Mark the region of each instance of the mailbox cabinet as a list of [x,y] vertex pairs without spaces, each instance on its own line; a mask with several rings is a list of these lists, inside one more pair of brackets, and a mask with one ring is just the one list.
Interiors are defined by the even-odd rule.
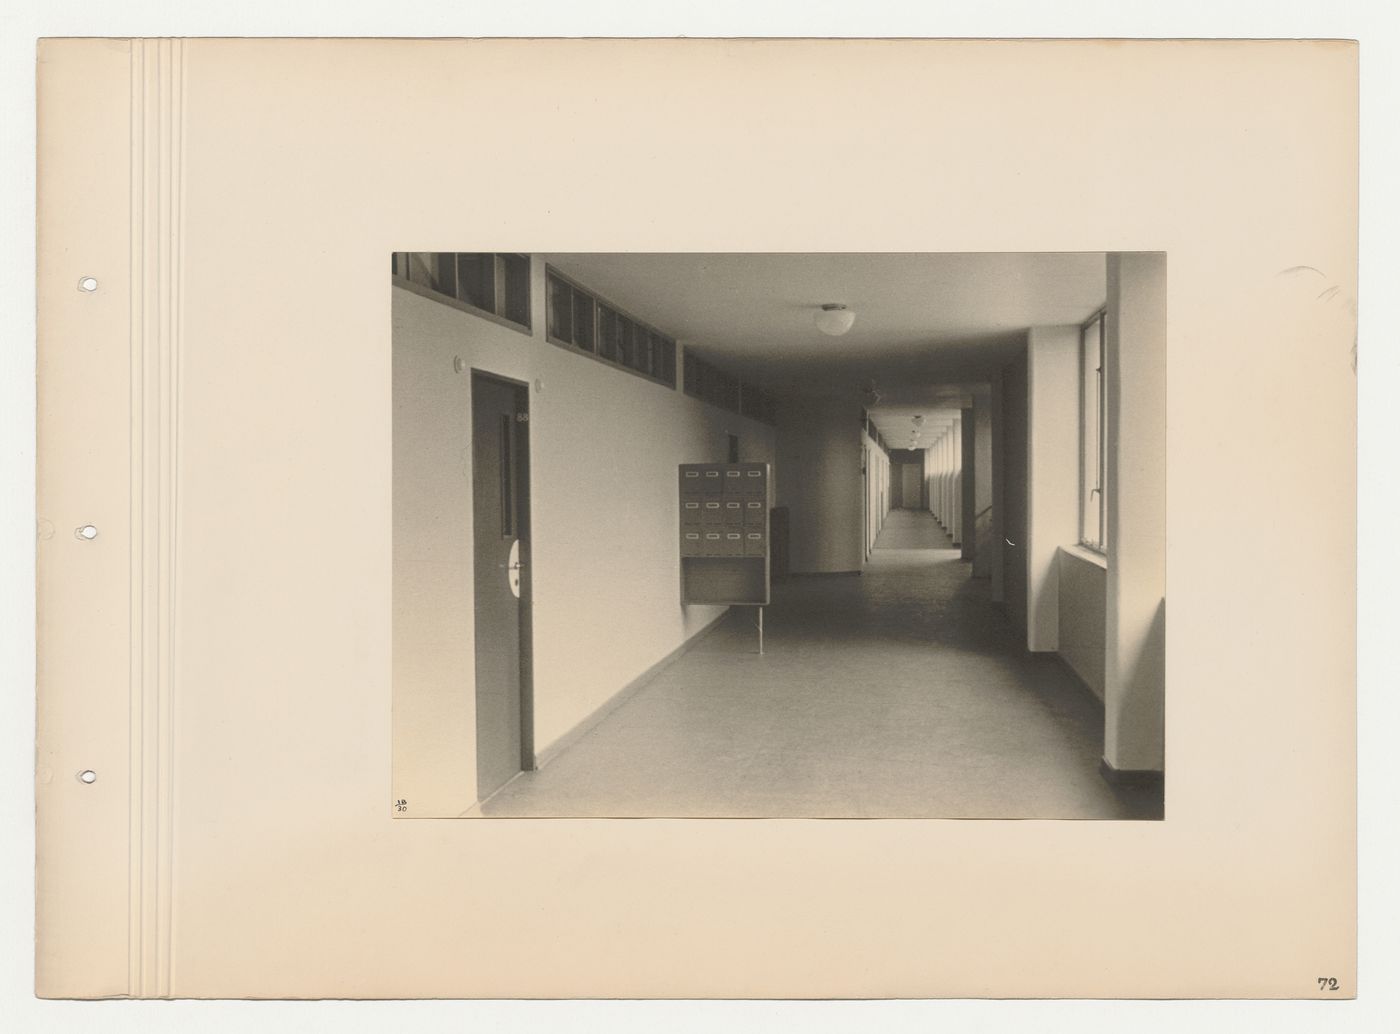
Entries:
[[678,473],[680,523],[681,594],[683,604],[768,605],[770,596],[769,513],[771,498],[769,464],[760,463],[731,464],[681,464]]

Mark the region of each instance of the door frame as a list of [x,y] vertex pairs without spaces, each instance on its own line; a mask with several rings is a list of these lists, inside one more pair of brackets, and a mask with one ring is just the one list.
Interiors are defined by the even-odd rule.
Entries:
[[[533,567],[531,450],[530,425],[530,383],[473,366],[470,371],[472,389],[479,379],[494,382],[514,390],[517,408],[517,438],[515,454],[518,458],[520,482],[516,502],[517,540],[520,544],[519,657],[520,771],[537,771],[534,730],[533,640]],[[472,556],[474,562],[477,555],[473,530]],[[475,455],[475,434],[474,430],[470,454]],[[473,601],[473,622],[476,623],[476,605]],[[474,634],[474,664],[477,644]],[[518,420],[521,413],[526,419]]]

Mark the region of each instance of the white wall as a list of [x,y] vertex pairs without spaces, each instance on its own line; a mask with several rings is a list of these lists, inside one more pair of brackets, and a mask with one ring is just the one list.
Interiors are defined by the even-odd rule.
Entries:
[[1105,362],[1107,394],[1107,536],[1108,556],[1105,685],[1105,760],[1118,770],[1162,770],[1164,756],[1165,622],[1166,350],[1166,257],[1160,253],[1109,254]]
[[1019,355],[1000,371],[1003,460],[997,478],[1002,488],[1001,526],[1002,588],[1005,611],[1013,626],[1022,636],[1026,636],[1028,615],[1027,552],[1029,470],[1027,462],[1029,440],[1028,359],[1023,346]]
[[890,463],[888,455],[866,431],[861,430],[861,442],[866,473],[865,480],[865,529],[866,533],[865,556],[868,557],[881,530],[890,507],[889,497]]
[[475,718],[471,512],[471,372],[455,373],[452,362],[531,383],[531,421],[535,748],[542,752],[632,680],[722,613],[722,608],[680,606],[676,464],[725,460],[728,432],[739,434],[743,460],[773,462],[774,429],[545,341],[543,262],[533,263],[534,335],[523,334],[396,286],[393,290],[393,562],[394,794],[414,801],[414,815],[457,815],[476,803]]
[[1027,648],[1032,651],[1053,651],[1058,648],[1059,618],[1058,554],[1060,547],[1078,543],[1079,475],[1079,326],[1033,327],[1028,337],[1028,383],[1029,399],[1027,569]]
[[962,543],[962,517],[963,456],[961,414],[934,444],[924,450],[927,481],[928,509],[956,543]]
[[974,463],[972,521],[972,536],[975,542],[972,573],[974,578],[991,578],[994,553],[997,542],[992,511],[993,503],[993,428],[991,387],[987,385],[975,388],[973,394],[973,441]]
[[988,572],[991,582],[991,599],[995,602],[1005,602],[1005,578],[1006,482],[1005,472],[1007,459],[1006,424],[1004,417],[1004,380],[1002,371],[998,370],[990,377],[989,392],[989,403],[991,431],[991,527]]
[[793,574],[860,571],[864,558],[862,536],[864,504],[861,473],[862,447],[858,408],[837,401],[814,399],[786,401],[779,407],[778,450],[775,476],[778,504],[789,508],[790,570]]
[[959,523],[962,561],[973,561],[976,553],[976,507],[975,503],[977,474],[976,465],[976,430],[974,412],[970,407],[961,410],[960,418],[961,440],[961,469]]
[[1060,550],[1057,557],[1058,577],[1058,653],[1100,700],[1104,700],[1104,687],[1107,569],[1105,558],[1079,546],[1070,546]]

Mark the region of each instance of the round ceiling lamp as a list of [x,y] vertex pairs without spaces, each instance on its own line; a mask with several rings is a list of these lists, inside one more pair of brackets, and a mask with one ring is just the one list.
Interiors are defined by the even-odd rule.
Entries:
[[820,309],[815,315],[815,322],[818,329],[823,333],[830,336],[841,336],[851,329],[855,318],[855,313],[848,309],[846,305],[834,303],[822,304]]

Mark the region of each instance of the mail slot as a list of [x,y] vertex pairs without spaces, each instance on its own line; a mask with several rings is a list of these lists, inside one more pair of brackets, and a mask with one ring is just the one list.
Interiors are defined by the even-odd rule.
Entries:
[[680,471],[680,489],[682,496],[694,496],[702,494],[704,490],[702,471],[699,467],[691,466],[681,466]]
[[726,604],[766,605],[769,601],[770,511],[769,477],[771,473],[768,463],[688,463],[679,465],[679,561],[680,598],[683,606]]

